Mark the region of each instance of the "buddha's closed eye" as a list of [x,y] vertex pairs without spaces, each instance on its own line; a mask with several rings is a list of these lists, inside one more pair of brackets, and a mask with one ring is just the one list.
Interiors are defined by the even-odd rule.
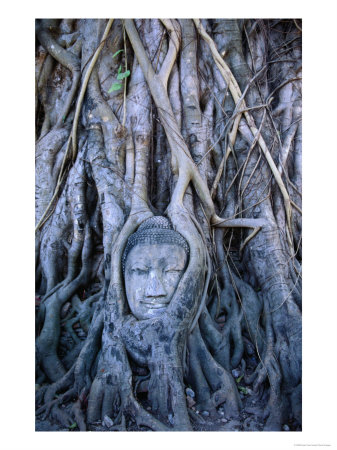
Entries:
[[130,271],[132,274],[143,275],[147,274],[149,270],[147,267],[132,267]]

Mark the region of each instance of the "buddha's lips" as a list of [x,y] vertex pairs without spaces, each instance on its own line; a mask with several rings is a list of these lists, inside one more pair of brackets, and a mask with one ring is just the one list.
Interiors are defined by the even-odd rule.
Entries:
[[164,308],[168,306],[169,302],[168,300],[165,300],[161,298],[160,299],[156,299],[148,301],[147,300],[141,301],[140,302],[142,305],[149,309],[155,309]]

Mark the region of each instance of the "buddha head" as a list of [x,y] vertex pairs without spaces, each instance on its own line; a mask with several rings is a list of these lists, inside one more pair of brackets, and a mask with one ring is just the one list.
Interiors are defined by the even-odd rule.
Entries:
[[166,217],[156,216],[145,221],[134,234],[129,237],[122,259],[122,263],[124,274],[126,295],[131,312],[138,320],[154,318],[163,314],[169,305],[187,264],[189,255],[189,247],[187,242],[181,234],[173,230],[171,223]]

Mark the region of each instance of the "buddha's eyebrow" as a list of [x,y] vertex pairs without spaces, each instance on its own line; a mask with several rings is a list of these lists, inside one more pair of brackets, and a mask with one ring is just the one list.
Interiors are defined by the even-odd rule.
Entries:
[[160,259],[163,260],[167,262],[168,263],[179,263],[184,261],[185,260],[184,256],[180,257],[178,257],[174,255],[168,255],[163,258]]
[[185,265],[183,260],[176,261],[167,261],[167,259],[164,261],[166,269],[167,268],[171,267],[174,268],[179,268],[179,269],[184,267],[184,265]]

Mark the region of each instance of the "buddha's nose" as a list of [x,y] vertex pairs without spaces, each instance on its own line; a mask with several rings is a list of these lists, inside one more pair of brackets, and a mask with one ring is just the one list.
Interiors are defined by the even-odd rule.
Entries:
[[159,297],[166,296],[166,293],[163,285],[157,272],[155,271],[150,271],[148,282],[145,292],[145,296],[148,297]]

